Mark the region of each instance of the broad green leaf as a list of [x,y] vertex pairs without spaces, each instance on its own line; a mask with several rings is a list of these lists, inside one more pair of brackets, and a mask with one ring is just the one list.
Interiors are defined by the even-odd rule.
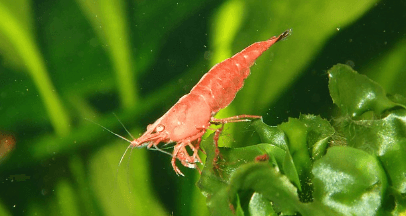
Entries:
[[138,101],[138,86],[134,78],[134,65],[130,57],[131,53],[129,37],[129,31],[125,7],[126,2],[119,0],[114,1],[112,0],[101,0],[97,1],[87,0],[77,0],[77,2],[84,12],[91,23],[94,29],[103,41],[113,64],[117,79],[120,94],[121,104],[127,109],[135,107]]
[[76,197],[79,198],[80,202],[84,208],[84,211],[80,211],[84,214],[88,214],[86,215],[92,214],[92,212],[96,212],[98,210],[97,209],[92,201],[93,196],[92,195],[92,191],[90,187],[89,186],[89,182],[87,178],[86,169],[86,167],[83,160],[80,156],[76,155],[75,155],[70,158],[69,166],[70,170],[73,174],[75,177],[74,181],[74,185],[77,185],[77,190]]
[[364,75],[360,75],[349,67],[348,65],[338,64],[329,70],[329,85],[330,93],[334,103],[339,107],[344,116],[348,115],[349,116],[356,119],[363,119],[362,115],[366,114],[370,111],[379,118],[388,110],[398,106],[404,108],[404,106],[396,103],[387,98],[384,90],[376,83],[369,79]]
[[128,169],[119,169],[118,165],[121,156],[124,152],[125,148],[117,142],[115,145],[105,146],[91,158],[90,171],[90,177],[91,187],[95,194],[97,200],[100,204],[103,211],[108,215],[167,215],[167,214],[154,194],[148,172],[148,163],[146,163],[146,154],[145,150],[134,150],[131,155],[130,162],[124,160],[121,167],[128,167]]
[[235,198],[240,191],[254,191],[263,194],[268,200],[273,202],[277,212],[284,212],[293,213],[300,208],[300,204],[296,190],[296,189],[287,178],[279,173],[267,163],[250,163],[241,166],[231,177],[229,181],[230,183],[227,189],[227,196],[225,198],[232,205],[234,205]]
[[255,121],[251,124],[255,129],[263,142],[269,143],[271,147],[277,148],[275,147],[282,149],[284,154],[269,154],[275,158],[279,165],[279,168],[283,174],[285,174],[301,191],[301,185],[296,167],[295,166],[294,162],[286,141],[286,137],[284,133],[280,128],[276,127],[272,127],[267,125],[261,121]]
[[295,164],[298,173],[301,179],[308,179],[310,173],[311,165],[311,161],[307,145],[307,128],[305,124],[298,119],[290,118],[289,117],[289,121],[278,126],[278,128],[282,130],[286,135],[288,142],[289,150]]
[[252,196],[250,201],[249,204],[249,215],[254,216],[266,216],[264,215],[270,216],[274,216],[278,215],[274,212],[271,202],[265,198],[262,194],[255,192]]
[[[271,164],[266,161],[264,162],[255,162],[255,157],[263,155],[266,152],[260,148],[256,149],[252,146],[238,149],[242,152],[239,154],[230,154],[234,150],[232,149],[221,148],[221,155],[218,164],[213,164],[215,155],[213,142],[207,142],[202,143],[207,155],[205,166],[203,170],[201,178],[198,185],[207,198],[207,203],[212,215],[230,215],[242,206],[249,202],[249,200],[239,200],[240,205],[236,205],[238,198],[236,197],[239,189],[244,189],[237,185],[232,181],[239,181],[240,177],[234,178],[236,173],[240,173],[241,167],[253,165],[268,164],[272,176],[271,180],[281,181],[287,184],[286,188],[279,188],[286,193],[286,197],[298,200],[294,186],[290,183],[288,179],[277,173],[275,168],[272,168]],[[282,209],[286,210],[282,204]],[[225,150],[229,150],[231,152],[223,151]],[[264,147],[267,145],[262,145],[260,146]],[[242,155],[245,158],[241,158]]]
[[227,180],[224,180],[218,175],[217,165],[212,163],[215,157],[216,159],[215,151],[215,147],[213,141],[205,141],[208,139],[212,140],[214,135],[212,135],[201,143],[201,146],[207,155],[206,161],[203,168],[201,176],[197,184],[205,197],[206,195],[206,202],[210,212],[213,215],[230,215],[229,202],[223,198],[225,195],[224,189],[227,185]]
[[[38,46],[31,27],[30,4],[26,1],[4,1],[0,1],[0,13],[2,17],[2,21],[0,23],[0,43],[3,44],[0,48],[6,48],[2,51],[7,55],[10,54],[14,65],[22,65],[27,71],[34,83],[40,95],[55,131],[60,136],[66,136],[70,130],[69,122],[70,123],[68,114],[67,114],[58,94],[55,92],[55,88],[50,78],[42,55]],[[17,3],[21,3],[21,5],[16,5]],[[20,13],[24,13],[21,17]]]
[[[282,167],[282,171],[301,191],[301,185],[298,181],[298,176],[299,174],[303,185],[309,185],[310,173],[312,161],[316,160],[324,155],[329,141],[334,133],[334,130],[326,119],[325,120],[318,116],[310,115],[301,115],[299,119],[289,119],[289,122],[284,123],[277,127],[272,127],[265,124],[261,121],[255,121],[252,125],[255,129],[263,142],[266,142],[280,147],[290,154],[286,154],[284,166]],[[311,199],[311,194],[303,195],[305,199]]]
[[[26,0],[20,0],[12,1],[2,0],[0,3],[2,10],[7,10],[11,14],[18,14],[18,16],[14,16],[13,18],[22,28],[26,29],[29,34],[33,31],[32,21],[31,5],[30,1]],[[5,63],[12,67],[20,69],[23,65],[21,63],[22,60],[14,46],[10,43],[8,43],[9,39],[6,34],[2,31],[7,31],[7,29],[2,29],[4,30],[0,31],[0,52],[5,59],[6,59]]]
[[312,172],[314,176],[312,181],[314,186],[314,192],[313,194],[314,200],[322,203],[338,212],[342,215],[376,215],[381,212],[386,189],[388,185],[385,171],[377,158],[361,150],[347,147],[336,147],[329,148],[326,155],[319,160],[315,162]]
[[[296,188],[287,177],[280,172],[286,170],[284,163],[286,153],[283,149],[271,144],[261,144],[238,148],[220,148],[220,157],[214,161],[215,155],[214,145],[212,141],[204,141],[202,145],[207,154],[206,162],[200,179],[198,185],[207,199],[207,204],[210,210],[213,215],[230,215],[234,212],[242,211],[246,214],[253,214],[257,211],[261,211],[271,215],[275,212],[282,212],[286,214],[292,214],[296,212],[300,212],[304,215],[322,215],[330,210],[301,203],[299,200]],[[261,194],[263,198],[255,201],[257,194]],[[264,155],[268,155],[269,160],[262,160]],[[262,206],[261,209],[253,210],[254,206]],[[272,202],[272,205],[266,204]],[[212,139],[211,135],[208,139]]]
[[392,187],[398,192],[402,194],[406,193],[406,135],[405,131],[406,125],[405,118],[406,114],[406,110],[402,110],[402,112],[395,112],[380,120],[367,120],[353,121],[349,120],[341,123],[340,131],[342,131],[347,139],[348,145],[365,151],[378,157],[386,171],[390,180]]
[[70,215],[74,216],[75,215],[79,215],[78,203],[76,203],[75,194],[76,194],[73,187],[71,183],[70,183],[66,180],[61,180],[57,185],[55,189],[55,192],[57,196],[57,201],[59,209],[59,211],[54,211],[57,212],[61,215],[66,216]]
[[[395,102],[388,98],[381,87],[377,84],[363,75],[360,75],[347,66],[343,65],[336,65],[330,71],[330,89],[333,100],[339,107],[344,116],[337,120],[337,129],[343,134],[346,139],[347,145],[363,150],[378,157],[389,176],[391,184],[397,192],[402,194],[406,193],[406,129],[406,110],[403,104]],[[406,99],[399,95],[395,97],[390,97],[396,101],[403,101]],[[365,115],[366,112],[373,112],[373,116]],[[358,118],[363,115],[363,119]]]
[[231,0],[223,3],[217,10],[213,17],[213,23],[215,23],[212,28],[212,41],[213,51],[211,59],[211,65],[213,66],[218,63],[233,56],[234,54],[231,49],[233,44],[233,41],[238,31],[240,30],[242,22],[244,21],[244,8],[245,2],[241,0]]
[[258,134],[260,138],[263,143],[269,143],[274,145],[284,150],[288,150],[288,147],[285,135],[284,133],[280,128],[267,125],[262,121],[253,121],[252,125]]
[[328,146],[329,141],[335,132],[334,129],[327,120],[323,119],[319,116],[311,115],[300,115],[299,119],[306,125],[308,133],[307,134],[307,144],[309,149],[311,149],[311,154],[312,160],[316,160],[324,155]]

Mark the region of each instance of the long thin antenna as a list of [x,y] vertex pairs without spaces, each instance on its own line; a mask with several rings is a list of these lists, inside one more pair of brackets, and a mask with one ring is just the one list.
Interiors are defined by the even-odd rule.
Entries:
[[161,149],[156,146],[153,146],[156,148],[150,148],[150,150],[155,150],[166,154],[172,157],[172,154]]
[[119,122],[123,127],[125,130],[130,136],[134,141],[135,138],[133,136],[127,129],[121,121],[113,111],[113,113],[114,115]]
[[131,144],[129,145],[128,146],[125,151],[121,158],[117,167],[116,176],[117,179],[118,177],[119,168],[128,150],[131,146]]
[[117,171],[118,173],[118,169],[120,166],[122,162],[122,161],[126,154],[128,150],[131,146],[131,144],[129,145],[128,146],[122,156],[119,162],[118,168],[117,167]]
[[131,143],[131,141],[124,137],[116,133],[114,133],[114,132],[99,124],[89,119],[85,118],[84,119],[97,125],[101,127],[109,132],[122,139],[130,143]]

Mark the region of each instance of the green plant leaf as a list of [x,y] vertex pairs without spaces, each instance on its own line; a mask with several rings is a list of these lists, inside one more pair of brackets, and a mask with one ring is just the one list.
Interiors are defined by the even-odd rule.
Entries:
[[78,205],[78,203],[76,203],[75,194],[74,188],[73,188],[71,183],[66,180],[61,180],[57,185],[55,191],[57,195],[57,200],[58,206],[54,206],[55,208],[59,207],[59,209],[54,211],[64,216],[73,215],[71,216],[77,215],[79,214]]
[[286,135],[288,142],[289,150],[293,160],[302,185],[308,181],[303,181],[309,179],[311,167],[311,161],[307,145],[307,128],[304,123],[299,120],[300,119],[289,118],[289,121],[278,126]]
[[[260,121],[254,121],[252,125],[263,143],[255,145],[245,144],[245,147],[235,148],[220,148],[220,157],[216,158],[214,144],[208,140],[202,144],[208,155],[199,184],[207,199],[208,207],[214,215],[229,214],[245,215],[266,214],[272,215],[276,213],[289,214],[299,213],[303,215],[332,214],[338,212],[343,215],[371,215],[387,213],[393,214],[404,212],[405,177],[406,163],[405,159],[406,145],[405,133],[406,129],[404,104],[405,100],[401,95],[387,96],[380,86],[366,77],[358,74],[346,65],[336,65],[330,71],[330,89],[333,100],[341,109],[341,117],[337,118],[333,128],[328,121],[314,115],[301,115],[298,119],[292,118],[276,127],[269,126]],[[328,148],[330,143],[334,147]]]
[[373,112],[374,116],[380,117],[388,110],[397,107],[397,106],[405,108],[403,105],[395,103],[386,97],[386,93],[379,84],[369,79],[364,75],[360,75],[347,65],[339,64],[329,70],[329,90],[334,103],[339,107],[344,116],[350,116],[354,118],[361,119],[363,115],[367,115],[369,111]]
[[136,214],[143,215],[167,215],[167,214],[161,204],[152,191],[154,189],[150,185],[148,170],[148,166],[145,162],[146,158],[146,151],[133,151],[131,165],[129,161],[127,166],[131,167],[131,170],[127,169],[127,173],[119,172],[118,159],[124,150],[118,142],[113,145],[105,146],[91,158],[89,170],[91,174],[90,182],[96,198],[102,206],[103,211],[110,215],[120,214],[121,215],[132,215]]
[[106,48],[113,64],[117,79],[121,102],[124,108],[128,109],[136,106],[139,97],[137,84],[134,78],[134,65],[131,59],[130,41],[128,37],[129,33],[128,23],[126,19],[125,1],[120,0],[116,1],[108,0],[93,1],[89,0],[78,0],[77,2],[81,7],[84,12],[91,23],[95,31],[106,45]]
[[[269,190],[279,190],[283,193],[282,197],[287,199],[298,200],[295,188],[286,177],[280,174],[275,167],[272,160],[261,162],[256,162],[255,159],[257,156],[261,156],[267,153],[266,148],[269,147],[268,152],[275,151],[275,155],[279,158],[282,158],[283,150],[275,148],[268,144],[262,144],[258,145],[232,149],[228,148],[221,148],[221,155],[217,165],[215,162],[215,148],[212,140],[214,136],[210,136],[202,145],[207,154],[206,162],[200,179],[198,185],[204,194],[206,194],[208,207],[213,215],[230,215],[243,206],[248,205],[249,201],[244,199],[236,197],[239,190],[249,190],[241,187],[246,177],[249,176],[250,171],[254,171],[255,175],[260,175],[264,173],[270,174],[267,179],[262,176],[258,176],[258,180],[263,179],[266,181],[275,181],[281,184],[286,184],[286,187],[282,188],[275,187]],[[285,210],[290,208],[285,206],[282,201],[280,209]],[[247,185],[252,186],[252,182]]]
[[382,206],[384,194],[387,187],[387,181],[385,173],[379,161],[373,156],[361,150],[347,147],[336,146],[329,149],[326,155],[315,163],[312,171],[314,175],[313,179],[314,189],[314,200],[320,202],[329,207],[344,215],[375,215],[382,210]]
[[13,65],[18,65],[24,67],[27,71],[34,83],[40,95],[48,114],[50,120],[56,133],[60,136],[66,136],[70,130],[70,118],[64,107],[59,95],[55,92],[55,88],[48,73],[45,62],[38,46],[31,27],[29,25],[32,21],[29,2],[25,1],[0,1],[0,13],[2,16],[2,22],[0,22],[0,43],[5,45],[0,45],[0,48],[3,48],[3,52],[10,56],[11,61]]
[[262,194],[255,192],[252,196],[250,201],[249,204],[249,212],[251,216],[261,216],[266,215],[270,216],[274,216],[278,215],[274,212],[271,202],[262,195]]
[[[324,155],[326,151],[328,143],[334,132],[334,130],[328,121],[314,115],[301,115],[299,119],[290,118],[288,122],[282,124],[277,127],[272,127],[267,125],[260,121],[255,121],[252,125],[259,135],[262,141],[278,146],[287,152],[282,168],[282,172],[302,191],[302,184],[309,188],[311,176],[310,172],[312,165],[312,161],[318,159]],[[311,200],[311,194],[301,194],[302,198],[305,200]],[[310,188],[305,190],[306,191],[310,191]]]
[[[387,97],[382,88],[376,83],[364,76],[358,74],[349,67],[344,65],[336,65],[329,71],[330,75],[330,80],[329,84],[333,99],[342,111],[343,116],[336,120],[337,124],[337,130],[341,132],[345,138],[348,145],[365,151],[372,155],[376,155],[381,162],[390,179],[391,184],[395,191],[401,194],[406,193],[406,152],[406,111],[405,107],[401,102],[406,100],[398,94],[396,97]],[[373,115],[366,115],[367,111]],[[364,119],[358,119],[361,115]]]
[[311,159],[316,160],[322,157],[325,153],[329,142],[332,136],[334,135],[335,131],[334,129],[327,120],[323,119],[319,116],[312,115],[300,115],[299,119],[304,123],[307,128],[307,145],[311,152]]
[[[203,193],[207,198],[207,203],[212,215],[232,215],[234,211],[241,215],[241,211],[244,213],[254,214],[258,211],[271,215],[277,212],[282,212],[285,214],[292,214],[296,212],[300,212],[304,215],[323,215],[332,211],[316,205],[310,205],[300,202],[297,192],[297,188],[291,183],[296,180],[291,180],[280,172],[288,170],[296,171],[293,164],[293,160],[286,162],[286,155],[290,155],[280,148],[271,144],[261,144],[238,148],[220,148],[220,156],[216,161],[215,149],[213,141],[213,136],[209,136],[202,144],[207,156],[206,162],[200,179],[198,185]],[[254,206],[261,206],[261,209],[253,210]],[[261,123],[255,123],[256,127],[260,127]],[[257,200],[259,194],[263,197]],[[287,166],[286,164],[292,164],[292,167]],[[270,160],[262,160],[265,158]],[[272,205],[268,204],[272,201]],[[263,157],[266,155],[270,157]]]
[[[282,152],[278,154],[270,153],[271,156],[274,157],[279,165],[279,169],[301,190],[301,186],[298,174],[291,154],[287,145],[286,137],[283,131],[277,127],[272,127],[267,125],[261,121],[253,121],[252,125],[260,136],[262,142],[266,142],[270,145],[266,146],[269,148],[271,147],[278,148],[284,151],[282,156]],[[257,146],[261,144],[255,145]]]

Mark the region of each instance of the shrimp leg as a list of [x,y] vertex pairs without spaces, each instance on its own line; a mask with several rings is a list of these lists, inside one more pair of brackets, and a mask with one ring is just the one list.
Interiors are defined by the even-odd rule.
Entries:
[[229,117],[228,118],[218,119],[213,117],[210,119],[210,123],[213,124],[217,125],[229,123],[241,122],[245,122],[250,121],[254,119],[262,119],[262,116],[252,115],[247,115],[243,114],[245,115],[241,115]]

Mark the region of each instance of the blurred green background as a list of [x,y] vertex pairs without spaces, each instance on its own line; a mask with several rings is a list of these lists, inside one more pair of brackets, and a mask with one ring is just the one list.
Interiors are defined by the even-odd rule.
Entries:
[[[266,124],[275,125],[304,113],[310,113],[330,118],[334,108],[328,92],[326,71],[336,63],[345,63],[381,84],[389,93],[406,95],[406,12],[406,2],[397,0],[332,1],[312,0],[307,1],[283,0],[255,1],[232,0],[228,1],[110,0],[42,1],[16,0],[0,0],[0,215],[209,215],[204,198],[195,186],[198,176],[198,171],[180,167],[187,177],[177,177],[170,165],[170,157],[159,152],[138,149],[128,152],[119,168],[118,162],[129,144],[85,119],[90,119],[124,136],[128,135],[115,117],[114,112],[136,137],[151,123],[161,116],[215,64],[229,57],[254,42],[265,40],[290,28],[294,31],[289,38],[275,45],[260,58],[252,68],[252,74],[231,105],[219,113],[218,118],[240,114],[263,115]],[[237,145],[235,140],[250,140],[256,137],[246,124],[230,124],[226,129],[222,145],[230,146]]]

